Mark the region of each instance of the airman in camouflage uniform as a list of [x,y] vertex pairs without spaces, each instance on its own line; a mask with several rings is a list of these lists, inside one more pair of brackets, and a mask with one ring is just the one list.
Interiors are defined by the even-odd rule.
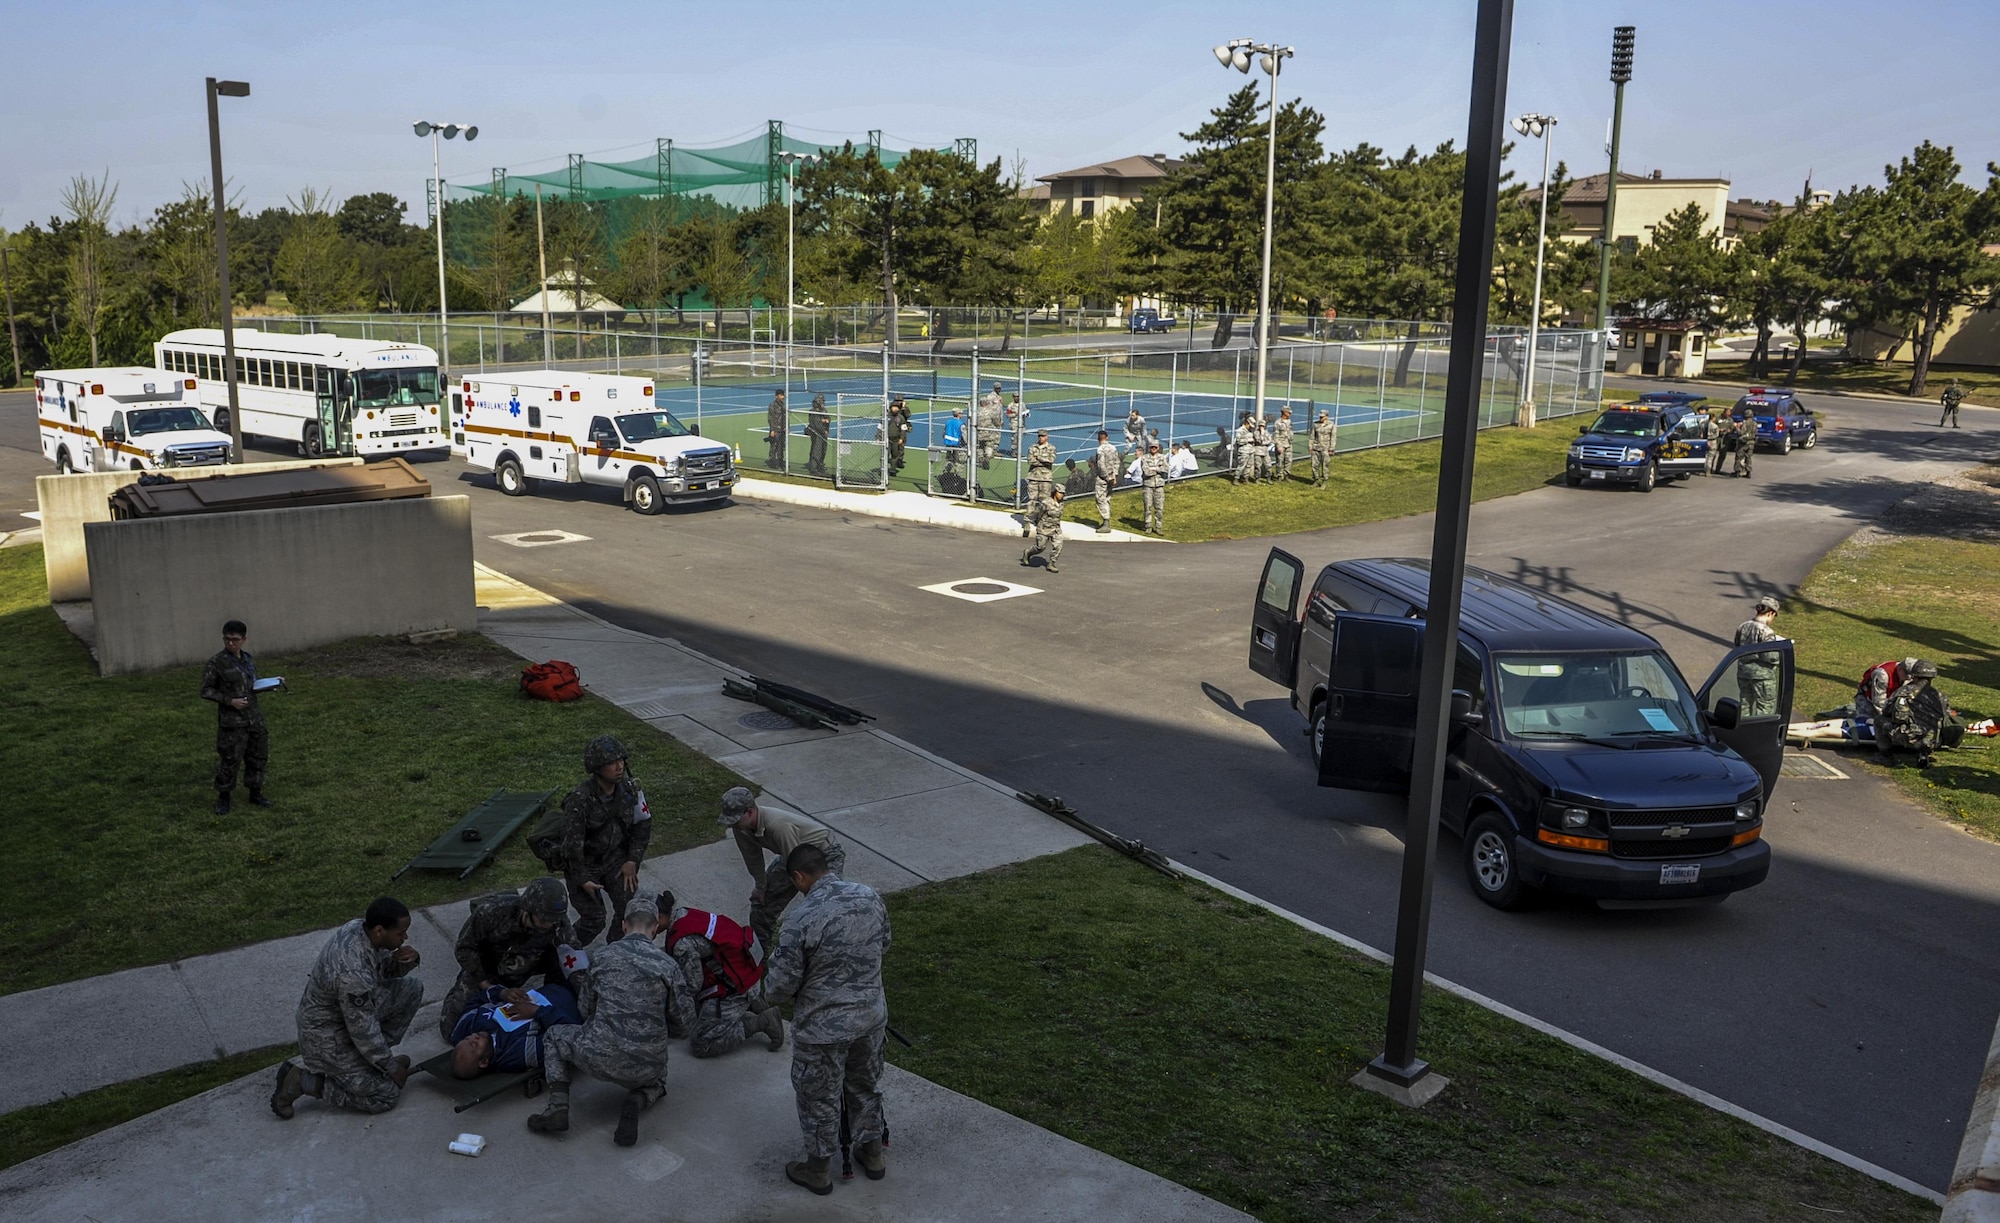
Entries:
[[1233,452],[1235,460],[1235,471],[1232,481],[1239,485],[1253,480],[1256,472],[1255,433],[1250,414],[1245,412],[1233,436]]
[[1099,443],[1092,458],[1093,489],[1100,521],[1096,529],[1098,533],[1108,533],[1111,529],[1111,493],[1121,475],[1120,452],[1108,441],[1108,432],[1100,430],[1098,434]]
[[789,426],[785,392],[781,390],[775,393],[773,399],[767,408],[767,469],[781,470],[786,466]]
[[624,936],[595,953],[588,971],[580,974],[579,1006],[585,1023],[552,1025],[544,1034],[544,1073],[550,1098],[542,1113],[528,1117],[528,1128],[535,1133],[562,1133],[569,1128],[570,1079],[577,1068],[625,1088],[627,1093],[613,1142],[626,1147],[636,1145],[639,1114],[665,1096],[670,1026],[692,1027],[693,1007],[687,983],[676,961],[652,942],[660,922],[656,899],[649,895],[632,899],[621,913]]
[[[1046,499],[1054,486],[1053,469],[1057,460],[1057,448],[1049,441],[1047,430],[1039,430],[1035,444],[1028,452],[1028,504],[1031,508],[1036,502]],[[1024,514],[1022,535],[1025,539],[1032,533],[1032,529]]]
[[769,1002],[794,997],[792,1080],[807,1159],[786,1164],[787,1178],[821,1195],[831,1192],[830,1160],[838,1145],[843,1104],[848,1114],[856,1158],[870,1180],[885,1175],[883,1102],[878,1087],[888,1015],[881,968],[891,940],[889,916],[881,899],[870,887],[831,876],[817,846],[803,845],[786,860],[803,899],[766,966],[760,990]]
[[1045,571],[1051,573],[1059,572],[1057,564],[1063,545],[1062,521],[1064,497],[1062,489],[1052,488],[1047,496],[1033,503],[1024,513],[1024,520],[1034,526],[1035,534],[1030,547],[1023,552],[1021,566],[1030,567],[1032,557],[1039,554],[1045,557]]
[[910,412],[902,396],[895,396],[887,408],[888,462],[891,473],[899,472],[905,465],[907,440],[912,428]]
[[778,1010],[759,998],[732,991],[712,940],[700,934],[685,934],[676,939],[670,928],[689,914],[688,907],[675,905],[672,892],[663,892],[658,899],[666,924],[662,932],[670,955],[674,958],[690,988],[694,1015],[692,1029],[686,1033],[692,1056],[703,1059],[722,1055],[739,1046],[751,1035],[765,1034],[771,1052],[783,1048],[784,1022]]
[[617,941],[623,932],[617,918],[637,890],[637,870],[651,837],[651,814],[644,795],[626,773],[626,750],[616,738],[607,735],[591,740],[583,757],[588,776],[563,800],[564,830],[560,852],[570,899],[579,916],[575,929],[578,947],[590,944],[607,925],[605,904],[608,899],[611,916],[607,941]]
[[439,1029],[447,1042],[464,1011],[481,1000],[484,992],[497,986],[504,989],[503,1001],[525,1002],[525,989],[537,975],[548,983],[560,983],[564,977],[558,957],[559,945],[577,945],[576,933],[567,918],[568,898],[563,882],[549,875],[531,881],[521,893],[501,892],[474,899],[454,945],[460,974],[440,1006]]
[[240,766],[251,804],[264,808],[273,805],[262,793],[268,752],[268,733],[254,688],[258,678],[253,654],[243,648],[248,630],[241,621],[229,620],[223,627],[224,649],[212,656],[205,667],[200,692],[201,698],[217,704],[217,768],[214,782],[217,795],[214,813],[228,814]]
[[1129,409],[1123,428],[1127,449],[1135,453],[1143,451],[1148,438],[1146,420],[1135,406]]
[[1337,437],[1337,426],[1325,410],[1321,410],[1317,418],[1311,426],[1309,436],[1309,452],[1311,460],[1314,487],[1325,487],[1330,473],[1330,462],[1335,452]]
[[401,902],[385,896],[372,903],[364,916],[341,925],[320,950],[295,1013],[300,1059],[281,1064],[269,1106],[282,1120],[292,1118],[294,1102],[302,1095],[318,1096],[331,1105],[370,1114],[386,1112],[395,1106],[409,1071],[410,1059],[390,1052],[402,1040],[422,1002],[423,982],[410,975],[421,960],[416,948],[406,943],[411,915]]
[[1917,753],[1919,767],[1928,768],[1933,764],[1933,754],[1940,745],[1940,733],[1948,713],[1948,704],[1934,686],[1937,668],[1934,662],[1918,660],[1910,667],[1908,678],[1890,695],[1877,728],[1877,748],[1885,757],[1898,750]]
[[[1747,717],[1769,716],[1778,713],[1778,670],[1781,660],[1776,652],[1745,655],[1737,662],[1737,677],[1742,716]],[[1765,596],[1758,600],[1753,618],[1742,623],[1735,632],[1734,645],[1741,646],[1785,639],[1771,627],[1780,608],[1777,598]]]
[[980,469],[990,468],[1005,424],[1005,411],[1001,384],[995,383],[992,390],[980,400],[975,420],[977,450]]
[[[844,867],[844,847],[830,829],[788,812],[761,809],[748,787],[734,787],[722,795],[718,823],[733,830],[735,844],[753,880],[749,925],[764,947],[773,945],[778,919],[797,893],[784,863],[789,852],[801,843],[813,843],[822,849],[837,876]],[[764,855],[767,850],[776,856],[767,863]]]
[[1293,456],[1293,441],[1295,430],[1290,408],[1286,406],[1270,426],[1270,462],[1269,479],[1273,482],[1283,482],[1288,480]]
[[1738,423],[1735,440],[1735,460],[1731,475],[1746,477],[1751,477],[1757,436],[1757,423],[1754,416],[1746,414]]
[[1948,420],[1953,428],[1960,427],[1958,421],[1959,408],[1964,396],[1957,379],[1953,378],[1950,384],[1941,395],[1940,400],[1942,408],[1939,428],[1944,427]]
[[1145,519],[1143,530],[1158,535],[1163,531],[1164,503],[1170,457],[1161,453],[1158,441],[1149,442],[1147,453],[1140,459],[1140,469]]

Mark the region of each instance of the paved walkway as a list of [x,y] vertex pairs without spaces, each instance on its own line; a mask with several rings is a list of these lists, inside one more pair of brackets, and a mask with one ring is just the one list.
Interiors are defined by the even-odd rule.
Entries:
[[[903,491],[865,493],[747,477],[737,484],[733,494],[740,498],[768,501],[985,533],[1019,537],[1022,525],[1019,513],[977,507],[960,500]],[[1166,540],[1120,529],[1099,533],[1093,526],[1073,521],[1063,522],[1065,542],[1162,543]]]
[[[576,1129],[562,1142],[531,1138],[523,1119],[538,1106],[511,1094],[454,1117],[450,1089],[420,1075],[397,1111],[370,1119],[304,1104],[293,1123],[278,1123],[264,1107],[268,1075],[261,1073],[0,1173],[0,1215],[12,1219],[293,1217],[379,1219],[489,1216],[498,1203],[539,1214],[630,1213],[638,1203],[673,1200],[672,1219],[774,1218],[808,1210],[806,1194],[782,1182],[781,1162],[797,1148],[787,1054],[771,1055],[756,1040],[721,1060],[698,1062],[676,1047],[667,1104],[647,1117],[638,1149],[622,1152],[608,1142],[619,1094],[594,1082],[578,1085]],[[847,874],[884,892],[1068,849],[1086,839],[1013,798],[1010,790],[878,730],[753,729],[744,716],[763,710],[720,694],[727,669],[672,642],[620,630],[483,567],[477,578],[482,632],[528,658],[571,660],[594,691],[759,784],[770,802],[833,827],[848,847]],[[298,988],[326,933],[319,932],[0,998],[11,1065],[36,1071],[0,1076],[0,1113],[224,1054],[291,1041]],[[1192,1192],[914,1076],[891,1071],[892,1176],[840,1186],[814,1217],[977,1217],[1002,1200],[1015,1217],[1212,1219],[1244,1217]],[[731,842],[722,841],[645,862],[642,885],[670,887],[690,904],[745,914],[749,885]],[[455,972],[450,944],[467,911],[463,902],[421,910],[412,929],[428,999],[441,999]],[[433,1000],[402,1047],[417,1058],[439,1049]],[[446,1144],[462,1130],[486,1134],[490,1148],[478,1161],[447,1153]],[[231,1175],[216,1176],[213,1159],[228,1150]]]

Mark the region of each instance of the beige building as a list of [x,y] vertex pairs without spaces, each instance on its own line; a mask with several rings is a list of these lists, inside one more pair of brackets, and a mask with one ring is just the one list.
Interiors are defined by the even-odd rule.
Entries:
[[[1722,178],[1667,178],[1657,170],[1648,175],[1619,173],[1613,238],[1630,246],[1647,244],[1654,229],[1670,214],[1696,203],[1708,219],[1709,232],[1719,234],[1725,246],[1733,246],[1743,235],[1763,230],[1780,206],[1771,202],[1729,199],[1730,181]],[[1595,242],[1603,232],[1607,174],[1599,174],[1575,179],[1559,205],[1573,225],[1562,237],[1573,242]],[[1540,189],[1532,187],[1523,197],[1531,204],[1539,203]]]
[[1082,218],[1089,219],[1102,213],[1134,206],[1148,189],[1157,184],[1182,163],[1163,154],[1133,156],[1038,177],[1038,186],[1031,189],[1030,198],[1051,208],[1067,204]]

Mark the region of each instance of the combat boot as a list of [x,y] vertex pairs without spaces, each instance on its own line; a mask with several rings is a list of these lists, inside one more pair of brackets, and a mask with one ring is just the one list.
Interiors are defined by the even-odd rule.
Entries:
[[1052,563],[1045,565],[1045,572],[1052,574],[1059,573],[1060,571],[1058,567]]
[[255,806],[268,809],[274,806],[273,802],[264,795],[260,788],[253,788],[249,790],[248,801]]
[[229,814],[231,810],[231,793],[227,791],[218,791],[216,802],[213,809],[214,814],[221,815]]
[[1021,567],[1031,567],[1030,553],[1024,553],[1020,560]]
[[638,1119],[645,1106],[645,1097],[642,1091],[634,1089],[628,1092],[622,1107],[618,1124],[614,1133],[613,1140],[616,1145],[629,1148],[636,1145],[638,1134]]
[[857,1145],[854,1150],[855,1159],[860,1165],[865,1176],[871,1180],[882,1180],[886,1174],[886,1165],[883,1144],[879,1139]]
[[830,1157],[810,1157],[803,1161],[787,1162],[786,1175],[791,1182],[807,1188],[817,1195],[829,1195],[832,1191],[832,1181],[829,1168]]
[[547,1134],[561,1134],[569,1130],[569,1091],[567,1082],[551,1082],[549,1086],[549,1101],[542,1112],[527,1117],[527,1125],[531,1132]]
[[302,1095],[307,1094],[304,1073],[294,1061],[286,1060],[277,1069],[276,1084],[269,1101],[272,1111],[281,1119],[291,1119],[294,1115],[294,1103]]

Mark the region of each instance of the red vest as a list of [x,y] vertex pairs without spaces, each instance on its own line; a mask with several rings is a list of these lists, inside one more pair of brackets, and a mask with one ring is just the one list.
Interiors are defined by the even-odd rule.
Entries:
[[696,935],[707,939],[714,948],[714,954],[703,958],[704,979],[698,992],[698,1000],[747,994],[762,977],[764,952],[753,931],[725,916],[694,909],[690,909],[669,927],[666,945],[670,951],[683,938]]

